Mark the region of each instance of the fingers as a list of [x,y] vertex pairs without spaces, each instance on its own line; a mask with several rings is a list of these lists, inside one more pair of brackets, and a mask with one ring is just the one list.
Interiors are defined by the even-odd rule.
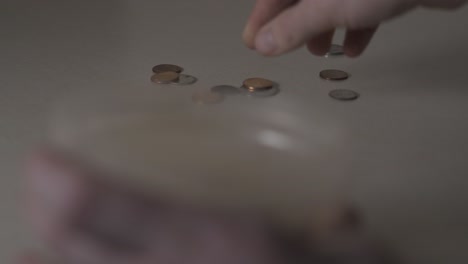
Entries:
[[58,157],[50,152],[41,152],[33,155],[26,167],[27,185],[27,207],[29,219],[40,236],[44,239],[50,242],[56,242],[66,232],[69,225],[75,214],[81,210],[85,203],[91,189],[85,179],[81,176],[79,171],[74,169],[72,165],[61,161]]
[[282,54],[297,48],[305,43],[309,40],[315,38],[332,30],[343,23],[339,8],[335,8],[340,1],[333,0],[325,1],[315,0],[317,1],[302,1],[295,5],[288,8],[267,24],[260,30],[255,39],[255,47],[258,52],[267,56],[274,56]]
[[276,16],[285,9],[298,1],[296,0],[257,0],[256,4],[244,30],[243,34],[243,38],[245,43],[249,48],[254,49],[255,47],[255,37],[261,27],[262,27]]
[[375,33],[378,27],[374,27],[366,29],[358,30],[348,30],[346,36],[345,40],[344,45],[345,54],[350,57],[356,57],[362,54],[367,47]]
[[29,219],[38,233],[51,249],[64,258],[85,263],[119,263],[128,257],[141,253],[141,249],[145,247],[146,239],[149,235],[148,229],[153,223],[153,205],[144,198],[116,186],[100,184],[91,177],[90,172],[86,172],[68,160],[62,155],[50,152],[40,152],[33,156],[27,166],[28,193],[28,207]]
[[325,33],[323,33],[315,37],[310,40],[309,41],[307,45],[309,51],[313,54],[317,56],[324,56],[329,50],[330,49],[333,38],[335,32],[336,31],[332,30]]

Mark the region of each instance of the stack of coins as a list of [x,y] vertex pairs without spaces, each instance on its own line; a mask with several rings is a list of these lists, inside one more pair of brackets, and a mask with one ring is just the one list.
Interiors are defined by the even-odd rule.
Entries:
[[[320,72],[319,76],[323,79],[329,81],[342,81],[346,80],[351,76],[346,72],[341,70],[333,69],[328,69]],[[352,101],[358,99],[360,96],[360,94],[354,91],[345,89],[338,89],[336,90],[332,90],[329,94],[330,97],[336,100],[343,101]],[[326,58],[333,57],[337,57],[345,55],[343,46],[334,44],[330,48],[328,52],[325,56]]]
[[189,85],[194,84],[197,80],[195,77],[181,73],[185,70],[181,67],[176,65],[168,64],[161,64],[153,67],[152,71],[154,73],[150,80],[154,83],[161,84]]
[[242,89],[246,94],[250,96],[261,97],[268,97],[273,96],[279,93],[279,89],[277,84],[270,80],[256,77],[257,78],[250,78],[245,80],[242,85]]

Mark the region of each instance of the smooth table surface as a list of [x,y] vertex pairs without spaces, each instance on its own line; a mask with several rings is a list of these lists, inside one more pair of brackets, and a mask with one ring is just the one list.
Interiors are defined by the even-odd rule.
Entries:
[[[310,97],[311,110],[316,113],[332,111],[349,130],[352,136],[354,167],[350,173],[358,179],[351,194],[364,211],[371,230],[393,242],[410,263],[466,263],[468,259],[468,212],[465,207],[468,196],[468,77],[467,71],[468,48],[468,7],[453,14],[423,10],[383,25],[364,57],[354,60],[343,58],[327,59],[310,56],[304,49],[278,58],[262,58],[243,46],[240,35],[253,1],[204,0],[194,1],[151,1],[147,0],[123,1],[66,1],[50,0],[42,1],[2,1],[0,12],[0,184],[1,191],[0,262],[7,263],[20,249],[34,245],[28,229],[20,217],[21,161],[27,151],[44,138],[48,107],[61,95],[87,87],[110,86],[120,83],[148,81],[150,68],[156,64],[169,62],[181,65],[200,80],[192,89],[220,84],[239,84],[248,76],[263,76],[279,82],[283,92],[272,100],[281,100],[281,96]],[[329,99],[328,92],[333,88],[351,88],[363,96],[356,102],[343,104]],[[346,82],[330,83],[320,80],[318,73],[325,68],[338,68],[352,73],[352,78]]]

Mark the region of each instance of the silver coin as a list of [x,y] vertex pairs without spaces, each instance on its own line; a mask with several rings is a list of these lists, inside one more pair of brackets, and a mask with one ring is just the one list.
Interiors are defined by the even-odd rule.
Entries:
[[360,94],[354,91],[345,89],[338,89],[330,92],[329,95],[331,97],[334,99],[341,101],[352,101],[358,99],[360,96]]
[[330,48],[325,57],[332,57],[343,56],[345,54],[344,51],[344,47],[340,45],[334,44],[330,46]]
[[242,94],[243,94],[250,97],[263,98],[275,96],[280,93],[280,90],[278,86],[276,84],[273,88],[265,90],[249,90],[248,88],[242,87],[241,88]]
[[219,85],[211,88],[211,92],[216,93],[217,93],[228,96],[233,95],[237,95],[241,93],[240,89],[234,86],[226,85]]
[[170,84],[179,85],[191,85],[197,82],[199,80],[195,77],[190,75],[183,74],[180,74],[178,80],[175,81]]

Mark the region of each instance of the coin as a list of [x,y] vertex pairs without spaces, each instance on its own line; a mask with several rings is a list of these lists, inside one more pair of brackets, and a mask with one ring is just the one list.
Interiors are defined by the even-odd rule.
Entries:
[[159,72],[161,73],[156,73],[151,77],[152,82],[160,84],[169,84],[179,79],[179,74],[175,72]]
[[178,79],[175,80],[171,82],[171,84],[180,85],[189,85],[193,84],[197,82],[197,78],[196,77],[184,74],[180,74]]
[[251,90],[242,86],[244,95],[246,95],[250,97],[262,98],[275,96],[276,95],[280,92],[280,90],[277,86],[273,86],[271,89],[255,90]]
[[152,71],[155,73],[168,72],[174,72],[179,73],[183,72],[184,69],[181,67],[176,65],[168,64],[161,64],[153,67]]
[[333,57],[340,56],[344,55],[344,47],[340,45],[334,44],[330,46],[330,48],[325,57]]
[[212,87],[211,90],[214,93],[218,93],[224,95],[237,95],[241,93],[240,89],[234,86],[226,85],[217,85],[219,86]]
[[325,70],[320,72],[320,77],[323,79],[328,80],[332,80],[336,81],[341,80],[345,80],[349,78],[349,74],[345,72],[340,70],[335,70],[331,69],[329,70]]
[[354,91],[345,89],[338,89],[330,92],[329,95],[334,99],[342,101],[352,101],[358,99],[360,96],[360,94]]
[[246,79],[243,83],[243,87],[248,89],[251,90],[260,90],[269,89],[273,88],[274,84],[275,83],[271,81],[263,78],[248,78],[250,79]]
[[218,93],[214,93],[210,91],[196,91],[192,96],[192,101],[197,104],[207,105],[208,104],[216,104],[220,103],[224,101],[224,96]]

